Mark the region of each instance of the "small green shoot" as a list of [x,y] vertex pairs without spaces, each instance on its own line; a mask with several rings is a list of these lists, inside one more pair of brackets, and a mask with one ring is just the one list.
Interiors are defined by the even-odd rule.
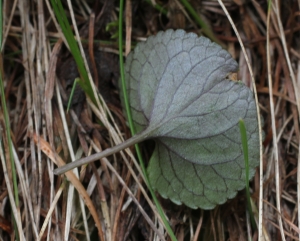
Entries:
[[72,88],[68,102],[67,108],[67,112],[69,111],[72,101],[73,97],[76,87],[77,83],[79,83],[80,79],[78,78],[76,78],[73,84]]
[[118,28],[119,23],[118,21],[115,21],[108,23],[106,26],[105,30],[108,32],[111,32],[109,31],[113,32],[113,35],[109,38],[113,39],[117,39],[119,36],[118,36],[119,34],[117,30]]
[[239,123],[240,131],[242,144],[244,157],[245,163],[245,172],[246,178],[245,176],[246,194],[248,211],[250,215],[250,218],[253,229],[254,228],[256,227],[254,219],[253,211],[252,210],[250,193],[249,188],[249,169],[248,142],[246,129],[245,122],[241,119],[240,118]]

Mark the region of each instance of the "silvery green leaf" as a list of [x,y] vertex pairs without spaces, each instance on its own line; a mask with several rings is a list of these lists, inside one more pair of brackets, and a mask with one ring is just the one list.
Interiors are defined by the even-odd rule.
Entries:
[[205,38],[180,30],[169,30],[148,38],[146,42],[139,43],[126,60],[125,71],[126,86],[134,124],[138,132],[135,136],[116,146],[56,169],[55,173],[60,174],[73,168],[107,156],[144,140],[153,138],[157,144],[147,169],[151,186],[165,198],[171,199],[174,203],[186,205],[193,208],[211,209],[236,195],[237,191],[245,188],[245,168],[238,120],[243,119],[247,129],[250,175],[250,179],[255,174],[255,168],[259,162],[259,133],[257,119],[256,105],[251,90],[240,82],[234,82],[226,78],[228,74],[237,71],[238,65],[227,52],[218,45]]
[[208,39],[182,30],[169,30],[148,38],[146,42],[139,43],[131,54],[127,57],[125,68],[125,76],[133,120],[137,131],[145,138],[153,138],[156,142],[156,146],[148,167],[149,177],[152,187],[160,193],[164,198],[168,198],[178,204],[183,203],[192,208],[212,209],[218,204],[222,204],[229,198],[233,198],[237,191],[245,188],[245,170],[238,121],[244,119],[247,129],[249,152],[250,176],[252,177],[259,162],[259,140],[256,109],[253,94],[250,89],[243,84],[226,79],[228,74],[237,71],[238,66],[229,53]]

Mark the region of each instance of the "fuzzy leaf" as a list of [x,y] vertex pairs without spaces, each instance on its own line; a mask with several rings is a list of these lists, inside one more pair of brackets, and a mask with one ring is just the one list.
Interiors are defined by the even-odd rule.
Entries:
[[169,198],[175,203],[179,204],[183,203],[192,208],[212,209],[218,204],[222,204],[229,198],[233,198],[237,191],[245,188],[245,169],[239,129],[239,119],[243,119],[247,128],[249,151],[250,178],[254,175],[255,169],[259,161],[259,140],[256,109],[252,91],[243,84],[226,79],[228,74],[237,71],[238,65],[226,51],[208,39],[182,30],[169,30],[148,38],[146,42],[139,43],[133,52],[127,57],[125,69],[125,76],[133,120],[137,131],[141,133],[146,138],[154,138],[156,146],[148,167],[148,173],[151,184],[164,198]]

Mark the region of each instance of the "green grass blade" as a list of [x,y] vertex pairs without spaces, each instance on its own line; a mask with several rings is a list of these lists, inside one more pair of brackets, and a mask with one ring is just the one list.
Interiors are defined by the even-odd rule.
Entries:
[[153,2],[154,1],[148,0],[144,0],[151,5],[160,12],[165,15],[167,15],[168,11],[164,8],[158,4]]
[[204,21],[200,18],[194,8],[190,5],[189,1],[185,0],[180,0],[181,2],[185,7],[190,14],[194,19],[199,26],[201,27],[204,34],[213,41],[219,44],[221,44],[219,40],[216,38],[214,34]]
[[249,158],[248,147],[248,141],[247,137],[246,128],[244,121],[241,119],[240,118],[239,123],[240,131],[242,143],[244,157],[245,163],[245,171],[246,179],[245,177],[246,190],[247,206],[250,217],[251,223],[253,228],[256,228],[254,217],[251,204],[251,200],[249,188],[249,161],[248,156]]
[[[5,127],[5,129],[7,140],[9,151],[9,157],[11,165],[11,171],[13,186],[14,197],[17,209],[19,207],[18,184],[17,180],[17,176],[13,153],[13,145],[10,132],[11,131],[10,124],[9,116],[6,103],[4,87],[3,78],[2,79],[3,73],[3,69],[1,64],[0,69],[0,83],[1,103],[3,112]],[[2,44],[3,42],[3,25],[2,18],[3,20],[2,12],[3,14],[2,5],[2,1],[0,1],[0,45],[2,50],[3,48]],[[15,220],[18,217],[14,217],[14,227],[16,238],[16,240],[19,240],[19,235]]]
[[[123,46],[122,33],[123,7],[124,1],[120,0],[119,21],[119,47],[120,69],[120,74],[122,86],[122,90],[124,98],[124,102],[128,120],[130,129],[132,135],[135,135],[135,130],[132,118],[126,89],[125,76],[124,70],[123,55]],[[135,146],[137,154],[141,167],[143,174],[145,178],[146,184],[151,194],[160,215],[163,221],[167,231],[170,236],[171,240],[173,241],[177,240],[165,216],[161,206],[155,195],[155,194],[150,184],[147,174],[145,166],[139,146],[136,144]]]
[[77,65],[81,78],[78,82],[78,83],[84,91],[91,99],[95,104],[97,102],[96,101],[90,81],[88,77],[88,74],[86,69],[84,63],[82,56],[77,43],[74,37],[74,35],[66,15],[60,0],[51,0],[51,2],[54,12],[59,23],[62,29],[62,31],[68,43],[71,52]]

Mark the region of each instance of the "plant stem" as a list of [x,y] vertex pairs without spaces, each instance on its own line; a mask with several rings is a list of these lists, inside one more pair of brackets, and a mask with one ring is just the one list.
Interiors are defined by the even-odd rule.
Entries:
[[100,159],[116,153],[127,148],[147,139],[146,136],[147,136],[147,132],[144,132],[137,134],[132,137],[129,139],[113,147],[105,149],[104,151],[97,153],[81,159],[77,160],[62,167],[60,167],[54,170],[54,174],[59,175],[60,175],[72,169],[82,165],[87,164]]

